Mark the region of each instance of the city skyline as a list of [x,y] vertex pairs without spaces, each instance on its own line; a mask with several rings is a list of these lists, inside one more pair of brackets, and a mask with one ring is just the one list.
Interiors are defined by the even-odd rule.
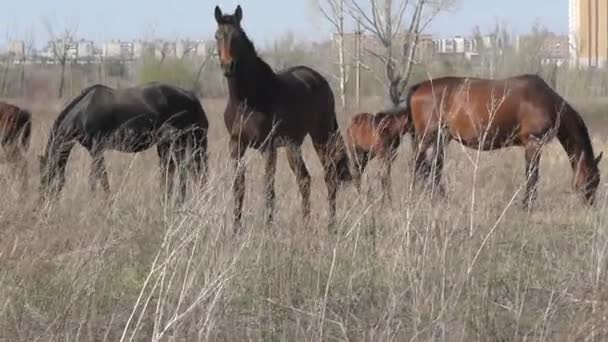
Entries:
[[[238,1],[183,1],[178,8],[169,1],[149,1],[137,0],[126,3],[115,0],[108,0],[103,2],[85,3],[72,0],[59,0],[52,3],[39,3],[32,0],[24,0],[20,2],[9,2],[0,15],[0,22],[4,23],[0,37],[0,46],[13,39],[25,39],[32,34],[36,47],[40,48],[50,38],[44,23],[49,22],[58,31],[65,27],[78,27],[76,36],[99,42],[113,39],[128,40],[152,38],[175,39],[180,38],[211,39],[215,28],[212,11],[217,3],[226,11],[232,11]],[[507,24],[510,31],[521,33],[528,31],[536,21],[555,33],[566,33],[568,29],[568,0],[512,0],[507,3],[498,3],[485,0],[461,0],[459,7],[436,18],[425,32],[440,37],[452,36],[456,33],[466,35],[477,25],[484,31],[489,31],[498,20]],[[317,41],[326,39],[332,31],[320,16],[314,14],[310,0],[289,1],[273,0],[258,0],[255,4],[251,1],[239,1],[244,11],[243,25],[257,45],[265,46],[289,31],[300,39]],[[517,10],[525,5],[526,11]],[[271,21],[268,10],[272,10]]]

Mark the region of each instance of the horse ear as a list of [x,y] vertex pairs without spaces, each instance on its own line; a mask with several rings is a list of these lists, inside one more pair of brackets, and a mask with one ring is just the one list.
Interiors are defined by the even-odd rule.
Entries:
[[234,15],[238,23],[240,23],[242,19],[242,9],[240,5],[237,5],[237,7],[235,11]]
[[601,160],[603,155],[603,152],[602,152],[595,158],[594,163],[597,166]]
[[217,23],[220,23],[223,16],[221,9],[216,4],[215,11],[215,18]]

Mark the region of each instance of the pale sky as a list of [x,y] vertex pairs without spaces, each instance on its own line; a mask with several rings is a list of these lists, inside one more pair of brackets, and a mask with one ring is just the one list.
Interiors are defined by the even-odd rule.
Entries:
[[[257,45],[265,45],[290,30],[299,38],[319,40],[329,36],[329,28],[319,16],[315,16],[311,4],[312,0],[106,0],[99,1],[78,0],[4,0],[0,12],[0,45],[8,39],[23,39],[32,33],[37,46],[44,44],[49,38],[44,22],[51,22],[57,31],[65,27],[77,27],[77,36],[100,41],[108,39],[159,38],[173,38],[212,39],[215,28],[213,9],[218,3],[225,12],[232,12],[238,2],[242,5],[244,15],[243,26]],[[427,29],[427,33],[443,36],[471,33],[475,25],[487,30],[498,20],[508,23],[511,32],[525,32],[537,20],[550,30],[566,34],[568,26],[568,0],[461,0],[457,10],[440,15]]]

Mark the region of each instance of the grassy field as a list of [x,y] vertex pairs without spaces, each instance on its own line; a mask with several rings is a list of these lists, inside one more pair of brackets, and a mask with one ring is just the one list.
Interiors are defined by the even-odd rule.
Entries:
[[[523,150],[515,149],[479,153],[452,143],[448,149],[444,178],[448,198],[431,200],[427,194],[409,189],[411,144],[406,138],[393,171],[393,204],[380,204],[377,162],[370,165],[364,185],[373,187],[368,195],[359,197],[351,186],[339,192],[338,213],[339,233],[336,237],[326,232],[326,195],[321,166],[307,138],[304,157],[313,178],[312,217],[308,226],[301,222],[300,196],[283,154],[279,154],[277,174],[277,216],[271,228],[263,225],[262,162],[260,154],[249,151],[244,226],[242,236],[231,236],[231,169],[227,154],[227,136],[221,115],[226,100],[203,100],[210,122],[210,185],[204,192],[191,195],[185,208],[162,208],[158,196],[158,162],[154,149],[138,155],[106,153],[112,191],[111,201],[88,191],[89,155],[80,147],[75,149],[69,161],[67,181],[60,203],[51,208],[36,208],[38,177],[36,155],[42,151],[51,124],[62,103],[26,103],[34,114],[34,136],[28,156],[31,178],[28,192],[20,195],[18,183],[9,177],[8,168],[2,167],[0,206],[0,341],[192,341],[196,340],[239,341],[349,340],[354,341],[598,341],[608,339],[608,289],[605,285],[608,269],[607,191],[603,177],[594,208],[585,207],[571,191],[572,170],[557,140],[543,152],[538,209],[530,215],[520,209],[524,176]],[[597,152],[608,149],[603,101],[596,104],[580,101]],[[342,131],[351,113],[339,113]],[[601,163],[603,176],[608,170],[608,162]]]

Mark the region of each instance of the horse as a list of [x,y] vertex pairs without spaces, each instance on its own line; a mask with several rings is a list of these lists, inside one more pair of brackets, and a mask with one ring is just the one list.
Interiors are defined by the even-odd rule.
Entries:
[[353,180],[358,192],[360,193],[361,187],[361,177],[369,161],[377,157],[382,161],[382,168],[381,181],[383,193],[383,199],[387,197],[391,200],[390,188],[391,166],[395,159],[397,151],[400,145],[402,136],[409,132],[410,128],[407,112],[407,108],[401,107],[397,107],[392,109],[379,112],[375,114],[367,113],[359,113],[352,118],[346,132],[346,144],[351,156],[353,167]]
[[431,182],[443,195],[444,191],[440,183],[445,147],[452,139],[467,147],[488,151],[514,146],[523,147],[525,152],[526,172],[526,186],[523,201],[524,208],[530,210],[536,198],[539,179],[539,166],[542,147],[556,136],[568,156],[574,174],[573,188],[581,194],[585,202],[592,206],[600,180],[598,165],[604,152],[595,157],[587,127],[579,113],[541,78],[536,75],[523,74],[508,78],[496,79],[445,77],[424,81],[412,86],[407,96],[408,113],[413,127],[411,133],[415,143],[415,179],[427,180],[432,175]]
[[16,165],[23,180],[22,187],[27,189],[28,175],[27,161],[25,154],[29,148],[31,138],[32,120],[32,116],[30,112],[15,105],[4,102],[0,102],[0,143],[5,153],[6,161],[12,165]]
[[275,73],[269,65],[259,57],[253,44],[241,26],[242,10],[239,4],[233,14],[223,14],[219,6],[215,6],[215,18],[218,26],[215,35],[221,67],[228,84],[229,99],[224,112],[224,121],[230,137],[229,144],[230,156],[233,161],[235,176],[233,185],[234,207],[234,231],[238,231],[242,223],[242,211],[245,189],[245,168],[241,161],[247,149],[251,148],[261,152],[265,160],[264,192],[265,196],[265,221],[268,226],[273,221],[275,192],[274,181],[278,148],[285,147],[289,165],[296,177],[302,200],[302,212],[305,222],[310,216],[310,190],[311,178],[302,156],[301,146],[306,136],[310,135],[314,147],[323,165],[328,193],[329,215],[329,228],[334,227],[335,219],[337,190],[340,185],[351,180],[345,144],[340,133],[335,111],[334,95],[326,79],[316,71],[306,66],[295,66]]
[[179,203],[183,202],[186,191],[186,169],[204,185],[207,172],[207,139],[208,121],[204,110],[198,99],[193,93],[174,86],[155,82],[137,86],[121,89],[114,89],[100,84],[96,84],[86,88],[65,106],[53,123],[43,155],[39,156],[41,172],[40,191],[44,199],[58,195],[65,183],[65,170],[70,152],[76,142],[85,148],[92,158],[89,180],[90,191],[95,191],[98,183],[102,186],[106,196],[110,194],[110,188],[103,153],[106,149],[129,153],[142,152],[156,145],[160,162],[161,180],[161,188],[167,199],[171,197],[176,167],[180,172],[180,184]]

